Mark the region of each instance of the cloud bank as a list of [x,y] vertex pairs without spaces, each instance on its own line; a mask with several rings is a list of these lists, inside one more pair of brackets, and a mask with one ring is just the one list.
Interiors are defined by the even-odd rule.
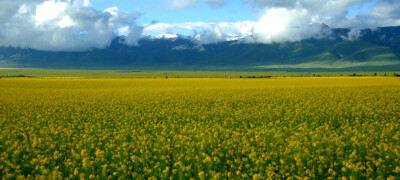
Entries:
[[[128,45],[139,45],[138,41],[144,33],[161,34],[169,32],[178,33],[182,31],[191,32],[194,38],[201,44],[217,43],[223,41],[240,39],[239,42],[250,43],[276,43],[290,41],[298,41],[309,38],[319,38],[326,37],[330,32],[326,25],[333,28],[341,27],[353,29],[346,38],[350,40],[359,37],[359,29],[400,25],[400,3],[396,0],[328,0],[324,1],[316,0],[242,0],[242,4],[250,4],[258,20],[252,21],[224,22],[190,22],[169,24],[163,22],[147,25],[140,25],[136,23],[139,13],[132,12],[128,13],[120,11],[117,7],[112,7],[105,10],[98,10],[94,8],[89,0],[0,0],[0,46],[8,46],[55,51],[84,51],[109,46],[113,39],[120,35],[124,35],[125,41]],[[232,2],[231,0],[159,0],[167,3],[170,8],[177,9],[191,8],[198,5],[205,5],[215,8],[220,8]],[[356,10],[355,14],[350,12]]]
[[[400,3],[396,0],[328,0],[324,1],[316,0],[299,0],[295,1],[291,0],[242,0],[243,3],[251,4],[258,17],[258,21],[252,21],[221,23],[192,22],[172,24],[160,23],[148,26],[143,30],[146,32],[178,32],[182,30],[192,30],[196,38],[199,42],[204,44],[221,42],[226,40],[233,36],[242,37],[244,42],[270,43],[292,41],[298,41],[309,38],[319,38],[326,37],[330,33],[326,25],[333,28],[348,28],[352,29],[347,39],[355,39],[361,28],[370,28],[400,25]],[[177,0],[170,1],[172,7],[181,8],[187,8],[202,3],[208,3],[212,2],[222,6],[230,1],[216,1],[194,0],[185,1]],[[350,10],[359,12],[354,15],[350,15]],[[363,12],[362,9],[368,9]]]
[[239,39],[243,42],[252,43],[269,43],[289,41],[299,41],[306,38],[317,37],[321,36],[326,33],[323,25],[313,21],[312,16],[304,9],[297,9],[289,10],[285,8],[273,8],[265,10],[262,16],[256,21],[225,22],[219,23],[215,23],[195,22],[170,24],[160,23],[155,24],[145,27],[144,32],[175,32],[183,30],[192,30],[195,38],[202,44],[216,43],[234,38],[234,40]]
[[136,45],[142,31],[142,28],[135,23],[135,19],[138,17],[138,13],[125,13],[120,11],[115,7],[100,11],[93,8],[88,0],[66,0],[62,1],[52,0],[43,1],[37,0],[16,0],[12,1],[0,1],[0,46],[9,46],[27,48],[31,48],[40,50],[61,51],[84,51],[97,48],[106,48],[117,35],[121,29],[126,31],[127,37],[126,42],[130,45]]

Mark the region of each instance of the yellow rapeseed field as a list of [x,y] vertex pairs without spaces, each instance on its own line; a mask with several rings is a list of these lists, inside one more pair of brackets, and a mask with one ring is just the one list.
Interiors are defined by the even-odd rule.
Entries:
[[400,179],[400,78],[364,77],[348,78],[281,78],[259,79],[75,79],[33,79],[0,78],[0,175],[2,179],[204,179],[366,179]]

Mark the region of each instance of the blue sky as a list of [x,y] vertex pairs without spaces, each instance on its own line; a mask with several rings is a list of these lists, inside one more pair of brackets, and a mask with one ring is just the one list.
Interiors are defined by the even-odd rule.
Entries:
[[371,0],[373,1],[363,3],[361,4],[355,5],[349,8],[348,9],[348,15],[351,16],[356,16],[361,13],[369,13],[371,11],[371,7],[375,4],[376,4],[378,0]]
[[195,22],[199,21],[206,22],[224,22],[247,21],[255,21],[256,19],[250,4],[243,4],[240,0],[236,0],[221,7],[211,7],[205,4],[201,3],[195,6],[186,8],[173,8],[166,2],[168,1],[158,0],[91,0],[92,5],[99,10],[103,10],[112,7],[118,7],[122,11],[129,12],[136,11],[142,14],[138,19],[138,24],[149,24],[154,21],[166,23],[172,23]]
[[[102,10],[112,7],[118,7],[121,11],[130,12],[135,11],[141,13],[141,15],[138,19],[138,23],[143,24],[149,24],[153,22],[173,23],[194,22],[200,21],[205,22],[224,22],[247,21],[257,21],[257,14],[252,7],[250,3],[244,3],[240,0],[234,0],[220,7],[212,7],[202,3],[192,7],[179,9],[180,8],[174,8],[169,5],[167,1],[159,0],[91,0],[92,5],[97,9]],[[378,1],[374,0],[372,1],[355,5],[347,8],[349,16],[356,16],[360,13],[367,13],[370,11],[370,7]]]

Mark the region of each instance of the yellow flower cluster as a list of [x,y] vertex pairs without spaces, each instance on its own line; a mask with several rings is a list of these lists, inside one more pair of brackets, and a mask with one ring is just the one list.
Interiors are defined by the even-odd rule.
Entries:
[[400,179],[400,78],[282,78],[260,79],[41,79],[12,79],[2,78],[0,82],[0,178],[5,179],[225,179],[379,179]]

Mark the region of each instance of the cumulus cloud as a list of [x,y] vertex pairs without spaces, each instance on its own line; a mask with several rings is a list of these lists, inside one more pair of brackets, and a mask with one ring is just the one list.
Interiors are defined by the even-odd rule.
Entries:
[[[299,0],[295,1],[289,0],[270,0],[266,1],[262,0],[241,0],[246,3],[250,3],[257,11],[263,12],[265,9],[276,8],[284,8],[289,10],[300,9],[307,10],[311,17],[318,22],[322,22],[332,27],[357,28],[371,28],[383,26],[387,26],[400,25],[400,4],[398,0],[328,0],[324,1],[316,0]],[[354,16],[348,16],[349,9],[357,10],[363,8],[367,3],[369,7],[365,10]]]
[[360,38],[361,33],[361,29],[357,29],[353,28],[355,29],[351,29],[349,33],[348,32],[347,37],[342,37],[343,39],[350,40],[354,40],[358,38],[359,36]]
[[43,1],[41,0],[33,0],[29,1],[25,0],[4,0],[0,0],[0,24],[3,23],[8,20],[15,14],[17,13],[20,8],[21,5],[25,2],[29,2],[34,3]]
[[252,4],[255,9],[259,12],[260,16],[258,24],[255,28],[254,37],[256,41],[266,43],[288,41],[297,41],[313,37],[323,37],[329,34],[329,30],[325,28],[325,24],[333,28],[356,28],[352,30],[349,39],[353,39],[361,27],[371,27],[372,23],[366,26],[361,26],[361,24],[368,24],[365,22],[361,22],[361,16],[359,15],[352,17],[348,15],[350,7],[357,11],[357,8],[361,8],[365,3],[371,3],[372,0],[328,0],[324,1],[316,0],[300,0],[296,1],[288,0],[271,0],[267,1],[259,0],[243,0],[243,2]]
[[[374,28],[380,26],[387,26],[400,25],[400,3],[395,0],[328,0],[324,1],[316,0],[299,0],[295,1],[291,0],[242,0],[243,3],[248,3],[252,5],[258,17],[258,21],[252,21],[221,23],[192,22],[173,24],[159,23],[151,25],[145,28],[145,31],[166,32],[174,32],[182,30],[192,30],[197,40],[201,43],[214,43],[226,40],[232,35],[244,38],[243,42],[269,43],[291,41],[298,41],[309,38],[320,38],[328,36],[330,32],[326,25],[332,28],[351,28],[348,39],[353,39],[358,37],[360,29],[365,28]],[[211,1],[201,0],[192,0],[182,1],[176,0],[170,2],[178,8],[184,8],[194,6],[200,3],[210,3]],[[367,5],[370,6],[367,10],[352,16],[348,15],[350,10],[357,11]],[[228,1],[212,1],[216,4],[224,5]]]
[[130,46],[135,45],[139,45],[138,42],[141,37],[142,31],[143,33],[143,27],[141,26],[134,26],[129,29],[129,33],[125,38],[125,42],[126,40],[127,45],[132,45]]
[[203,3],[215,8],[220,7],[226,4],[226,3],[230,1],[231,0],[168,0],[169,3],[171,8],[180,9],[196,6],[197,5]]
[[269,43],[289,41],[300,41],[300,40],[313,37],[318,38],[321,34],[326,33],[323,25],[313,22],[312,16],[306,9],[297,9],[289,10],[285,8],[273,8],[265,10],[264,14],[260,17],[258,21],[247,21],[233,22],[211,23],[200,22],[190,23],[180,23],[174,24],[158,23],[146,27],[144,31],[147,32],[175,32],[181,30],[192,30],[196,39],[202,44],[216,43],[230,39],[233,35],[242,38],[241,42],[255,43]]
[[273,8],[271,9],[267,9],[265,13],[259,20],[255,26],[253,32],[253,37],[256,42],[268,43],[288,41],[299,41],[306,38],[309,38],[313,35],[319,33],[320,29],[318,28],[321,26],[315,26],[311,24],[311,19],[310,15],[307,10],[303,9],[298,9],[290,10],[283,8]]
[[127,34],[127,43],[130,45],[136,45],[141,33],[142,28],[135,23],[138,14],[121,12],[118,8],[111,8],[101,11],[94,9],[91,5],[89,0],[48,0],[44,1],[26,0],[17,0],[15,1],[0,1],[0,11],[6,16],[0,16],[0,46],[9,46],[27,48],[31,48],[40,50],[61,51],[84,51],[96,48],[106,48],[118,34],[118,33],[125,30]]

